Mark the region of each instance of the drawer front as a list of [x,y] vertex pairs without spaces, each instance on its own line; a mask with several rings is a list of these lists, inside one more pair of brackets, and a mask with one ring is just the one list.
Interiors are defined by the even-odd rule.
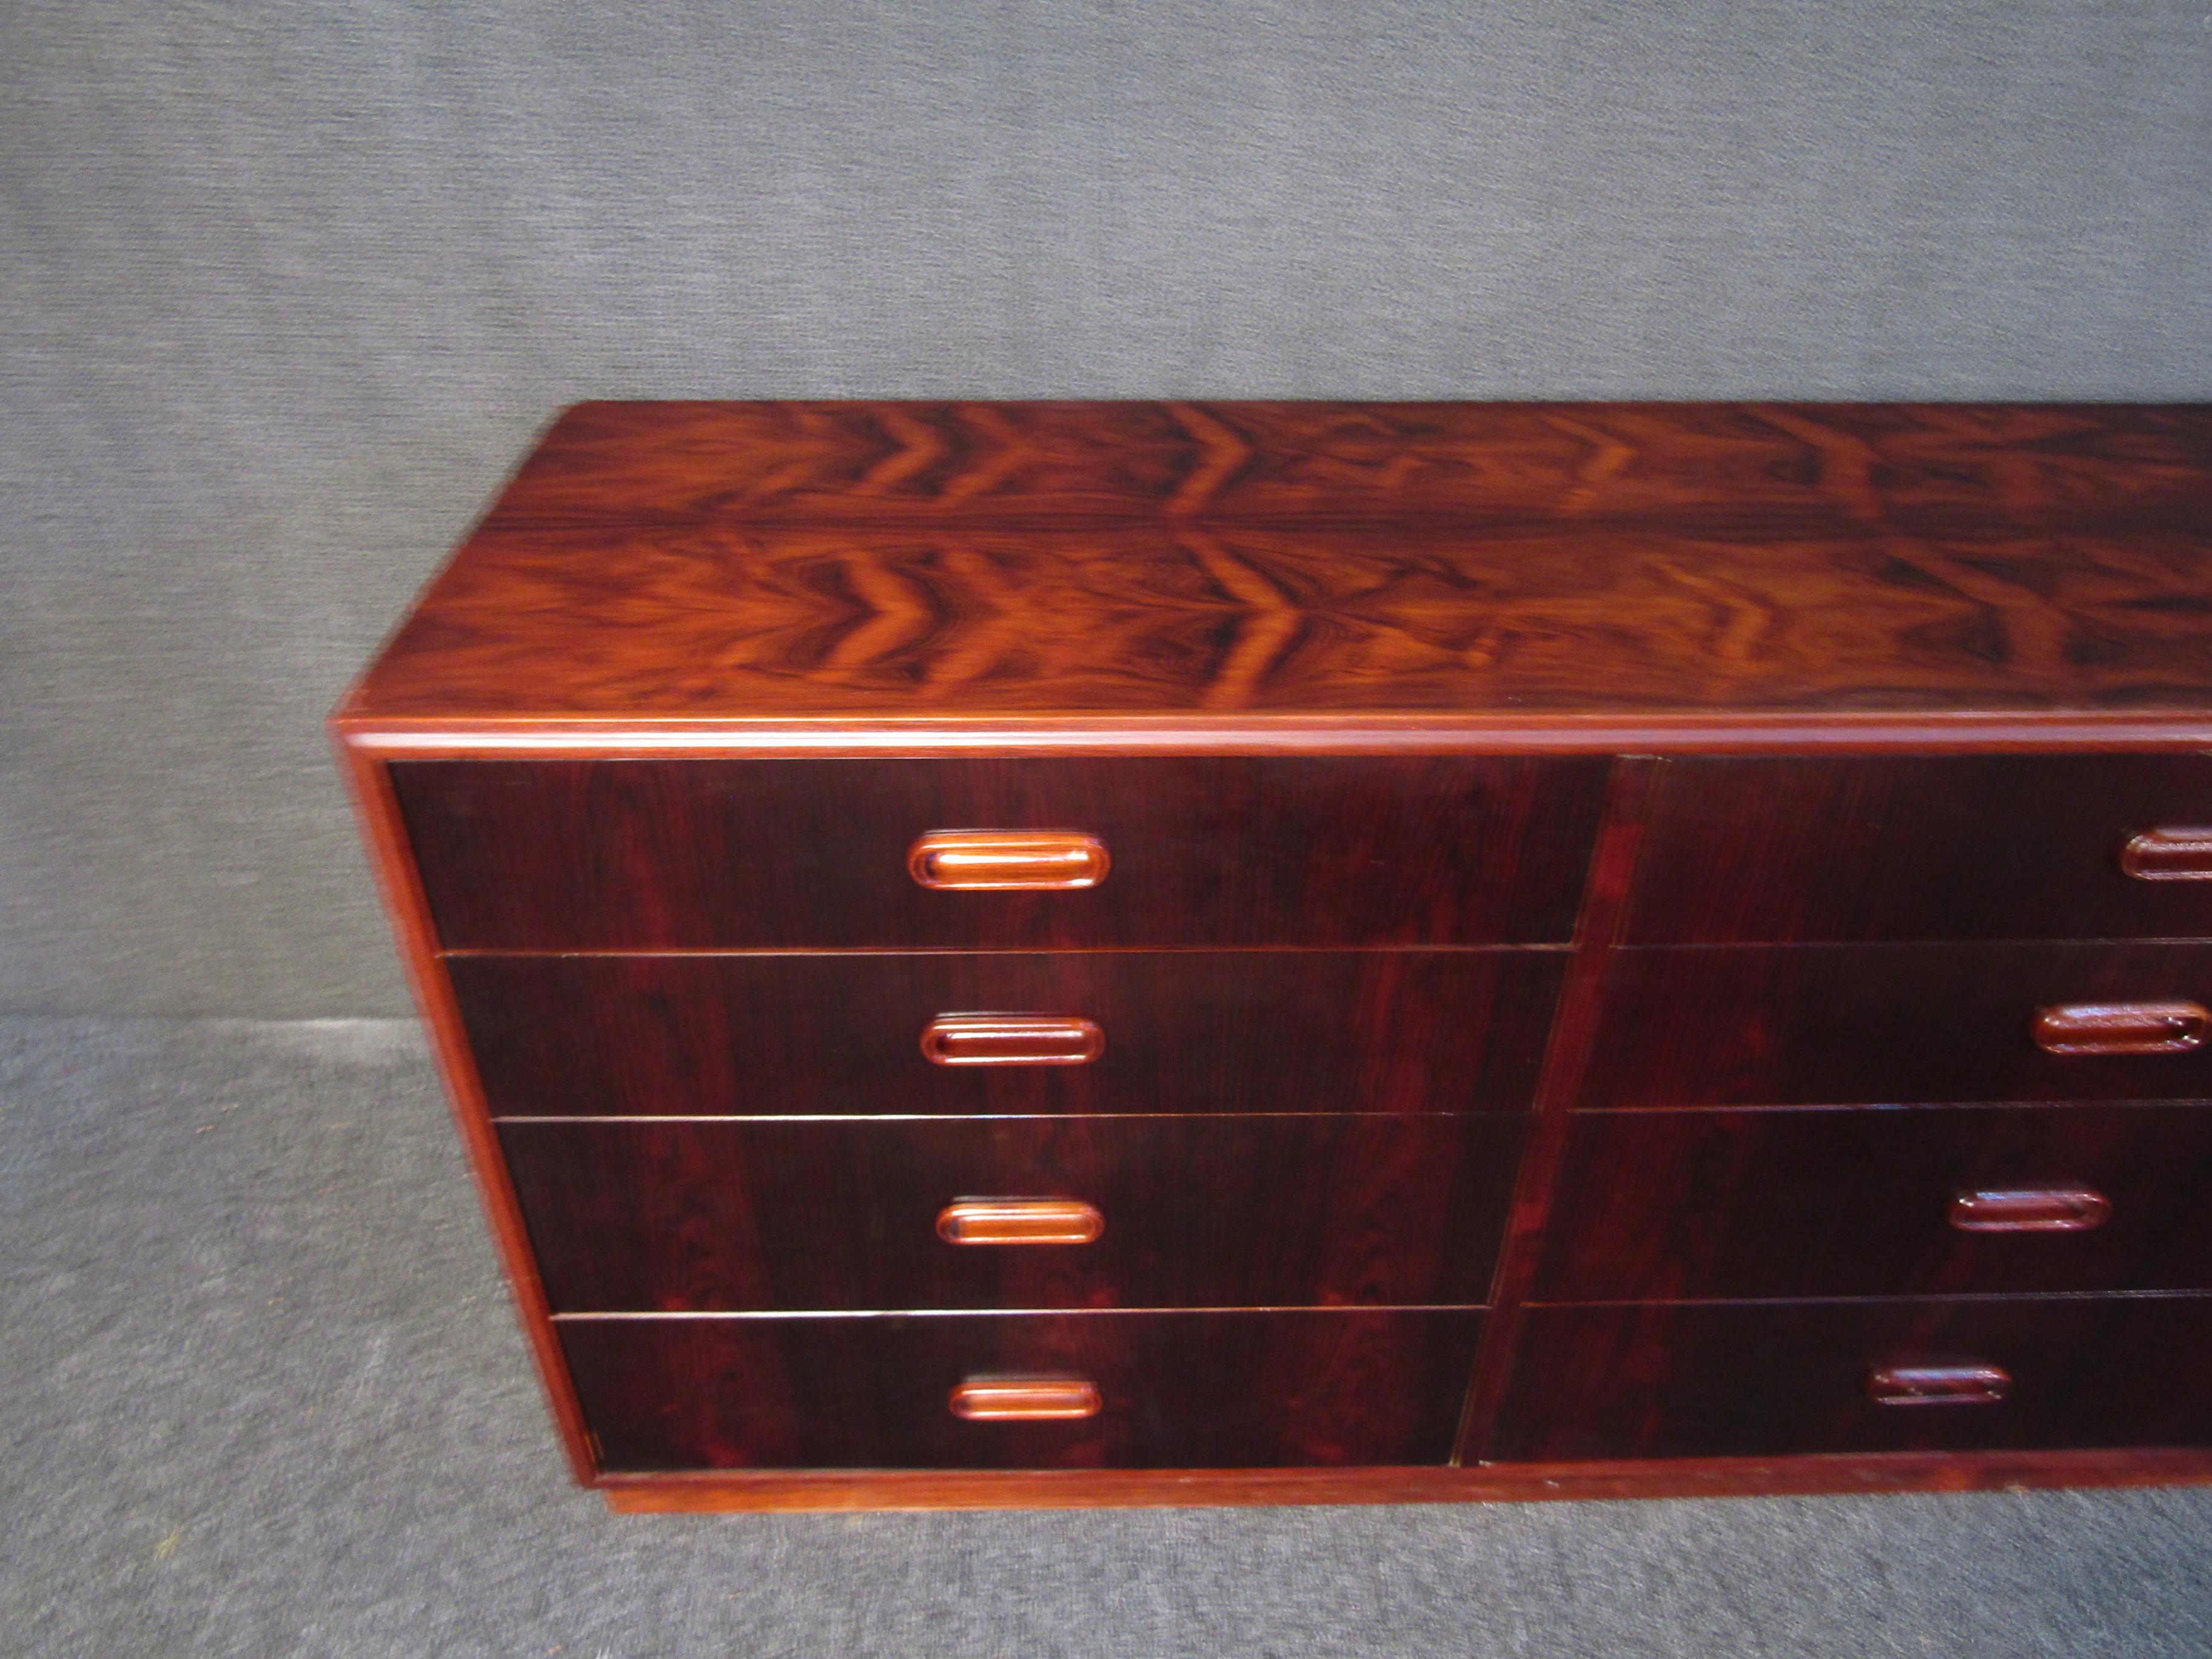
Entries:
[[[1565,941],[1571,931],[1607,763],[1601,760],[1458,757],[1400,759],[1374,757],[515,762],[397,763],[391,772],[442,943],[452,949],[812,948],[1528,943]],[[919,857],[917,845],[934,831],[1079,833],[1103,851],[1086,860],[1007,854],[1000,865]],[[1033,878],[1090,882],[1050,891],[924,885],[925,880],[1000,879],[1024,858]]]
[[[1340,1112],[1523,1110],[1531,1097],[1566,952],[1528,951],[1255,951],[453,957],[447,963],[494,1113],[501,1115]],[[1005,1016],[997,1045],[939,1041],[975,1012]]]
[[1581,1115],[1573,1123],[1531,1297],[1551,1302],[2185,1289],[2212,1290],[2212,1205],[2205,1202],[2205,1172],[2212,1168],[2212,1110],[2198,1105],[1778,1112],[1669,1112]]
[[[1664,769],[1641,855],[1627,938],[1636,943],[2160,937],[2212,938],[2212,880],[2130,876],[2128,843],[2144,833],[2212,825],[2212,757],[1990,757],[1675,760]],[[2172,842],[2137,868],[2166,876],[2212,872],[2212,863]]]
[[[1473,1312],[1273,1312],[562,1321],[559,1333],[584,1410],[611,1471],[815,1468],[1205,1468],[1437,1464],[1449,1459],[1482,1316]],[[976,1418],[956,1415],[950,1402],[963,1383],[1033,1377],[1068,1393],[1088,1382],[1095,1408],[1087,1416]]]
[[[2212,1098],[2212,1046],[2177,1024],[2171,1042],[2157,1036],[2168,1017],[2156,1012],[2190,1003],[2212,1007],[2212,945],[2123,944],[1914,945],[1620,951],[1611,955],[1594,1055],[1578,1102],[1585,1108]],[[2074,1041],[2038,1024],[2045,1011],[2141,1010],[2144,1030],[2087,1030]]]
[[2126,1297],[1796,1304],[1674,1304],[1530,1310],[1521,1331],[1519,1356],[1492,1455],[1498,1460],[1558,1460],[1881,1451],[2185,1445],[2212,1443],[2212,1298]]
[[[500,1133],[549,1297],[556,1311],[1044,1309],[1480,1304],[1486,1301],[1524,1126],[1512,1116],[1265,1117],[750,1122],[506,1122]],[[1100,1224],[1096,1238],[1082,1243],[953,1243],[947,1208],[969,1199],[1087,1205]]]

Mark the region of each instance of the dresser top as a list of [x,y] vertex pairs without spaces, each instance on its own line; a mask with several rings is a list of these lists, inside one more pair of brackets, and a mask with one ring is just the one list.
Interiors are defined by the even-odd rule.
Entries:
[[2212,742],[2212,406],[1220,403],[584,403],[558,418],[337,711],[351,735],[438,733],[483,744],[721,736],[768,746],[895,748],[982,741],[1141,747],[1322,746],[1484,738],[1541,747],[1753,746],[1766,743]]

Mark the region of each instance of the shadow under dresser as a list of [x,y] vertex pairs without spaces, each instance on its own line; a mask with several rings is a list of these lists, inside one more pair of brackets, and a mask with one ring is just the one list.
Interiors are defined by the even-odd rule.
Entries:
[[571,1468],[618,1508],[646,1510],[1396,1500],[2131,1483],[2212,1478],[2212,409],[2100,405],[597,403],[560,416],[332,716],[337,746]]

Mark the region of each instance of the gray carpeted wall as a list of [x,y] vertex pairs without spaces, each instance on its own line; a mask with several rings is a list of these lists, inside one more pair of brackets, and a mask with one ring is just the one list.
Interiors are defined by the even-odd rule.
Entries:
[[2212,386],[2212,0],[1639,3],[987,4],[193,4],[14,0],[0,26],[0,1010],[301,1016],[399,1012],[405,1003],[317,726],[343,683],[551,410],[581,395],[1876,396],[2205,398]]

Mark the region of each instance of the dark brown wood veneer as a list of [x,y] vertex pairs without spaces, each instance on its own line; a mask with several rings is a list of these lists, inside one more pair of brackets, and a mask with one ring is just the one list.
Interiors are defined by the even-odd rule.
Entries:
[[[1577,1114],[1529,1296],[1539,1302],[1642,1301],[2212,1289],[2212,1205],[2205,1201],[2206,1173],[2212,1170],[2212,1109],[2190,1105]],[[2077,1230],[1961,1230],[1953,1214],[1961,1194],[2039,1188],[2088,1188],[2109,1206],[2096,1225]]]
[[1632,944],[2087,938],[2212,938],[2212,881],[2146,881],[2126,873],[2123,854],[2132,837],[2160,826],[2212,823],[2212,755],[1892,757],[1809,761],[1686,759],[1670,769],[1654,808],[1645,875],[1626,939]]
[[[1189,951],[454,956],[447,962],[494,1112],[514,1116],[1316,1112],[1522,1111],[1531,1097],[1565,951]],[[932,1066],[920,1040],[933,1018],[960,1012],[1068,1015],[1097,1023],[1103,1049],[1082,1066]]]
[[[1569,934],[1604,769],[1590,760],[1330,757],[1304,761],[1210,757],[1127,760],[439,761],[395,764],[394,780],[441,938],[453,948],[574,950],[1557,944]],[[1113,869],[1095,888],[1065,891],[939,890],[909,875],[908,850],[921,836],[949,824],[1039,829],[1079,825],[1105,842]]]
[[2032,944],[1710,947],[1620,951],[1609,961],[1599,1042],[1576,1103],[1589,1108],[2203,1098],[2212,1096],[2212,1051],[2201,1047],[2167,1053],[2053,1053],[2036,1041],[2038,1014],[2047,1007],[2212,1000],[2212,944],[2067,942]]
[[[625,1318],[562,1321],[561,1339],[611,1468],[1076,1468],[1393,1465],[1443,1462],[1482,1316],[1471,1311],[1310,1310],[664,1320]],[[1095,1415],[1051,1421],[971,1421],[952,1413],[948,1396],[966,1379],[1036,1376],[1092,1382],[1102,1399]]]
[[[557,1312],[1479,1304],[1485,1303],[1525,1124],[1504,1116],[1249,1115],[1141,1118],[1047,1117],[769,1122],[508,1122],[500,1134],[553,1306]],[[1095,1242],[1073,1245],[954,1246],[939,1237],[938,1216],[957,1199],[988,1196],[1080,1199],[1104,1222]]]
[[[2034,1447],[2191,1446],[2212,1441],[2212,1400],[2201,1382],[2212,1357],[2212,1301],[2186,1297],[1692,1304],[1535,1309],[1529,1314],[1513,1389],[1502,1412],[1495,1453],[1506,1460],[1746,1455]],[[1993,1402],[1901,1406],[1879,1403],[1869,1382],[1876,1370],[1911,1365],[2000,1369],[2010,1381],[2005,1397]]]
[[1364,1499],[1923,1487],[2212,1478],[2199,1371],[2212,1345],[2212,1247],[2194,1202],[2211,1123],[2212,408],[2099,405],[595,403],[560,416],[332,716],[342,758],[571,1468],[622,1509]]

